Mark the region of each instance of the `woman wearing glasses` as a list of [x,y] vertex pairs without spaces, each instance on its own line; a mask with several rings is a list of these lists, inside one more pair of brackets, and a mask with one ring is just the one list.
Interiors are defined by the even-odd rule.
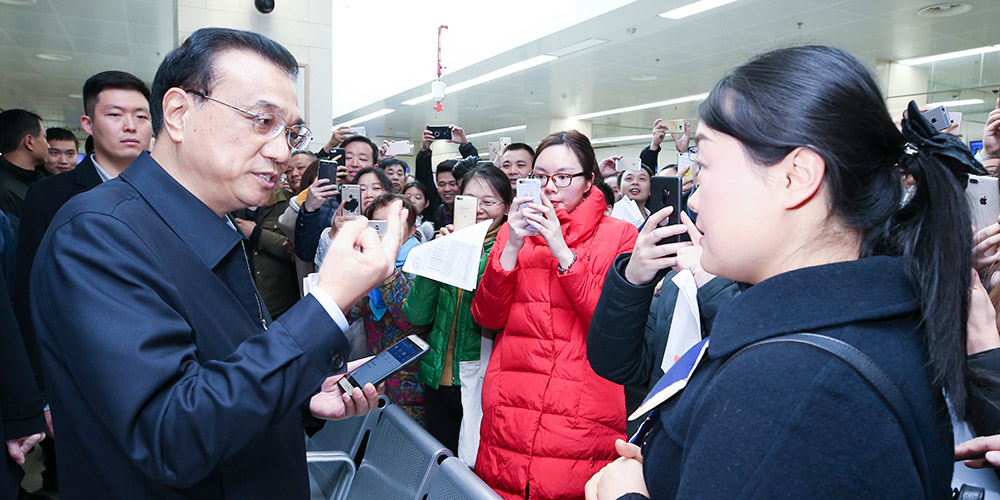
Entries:
[[542,183],[542,205],[531,203],[531,198],[515,198],[507,223],[500,230],[472,305],[473,318],[484,327],[499,331],[483,384],[481,441],[476,466],[477,474],[505,498],[578,498],[587,479],[616,456],[612,441],[625,433],[625,404],[623,387],[595,375],[586,358],[586,335],[608,268],[619,253],[631,251],[637,232],[633,226],[604,215],[606,204],[601,192],[593,185],[597,164],[592,146],[585,136],[573,130],[551,134],[540,143],[530,177]]

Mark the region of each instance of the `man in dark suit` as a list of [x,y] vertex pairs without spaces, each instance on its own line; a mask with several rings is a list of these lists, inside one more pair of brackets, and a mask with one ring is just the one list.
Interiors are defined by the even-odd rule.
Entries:
[[[342,332],[348,327],[343,312],[391,273],[403,233],[405,212],[395,204],[382,241],[363,219],[348,223],[332,244],[330,261],[319,272],[318,287],[272,323],[254,285],[243,247],[245,238],[224,214],[264,203],[276,185],[292,148],[304,146],[312,134],[303,126],[293,82],[298,63],[286,49],[259,34],[220,28],[199,29],[163,60],[152,85],[151,113],[156,142],[151,156],[143,153],[118,178],[71,199],[56,216],[41,244],[32,277],[32,304],[55,428],[62,498],[308,498],[303,429],[314,418],[340,418],[366,412],[378,402],[373,385],[344,395],[336,382],[354,363],[346,363],[349,345]],[[58,301],[58,310],[44,307]]]
[[[14,299],[15,313],[38,386],[45,394],[45,387],[38,346],[32,321],[30,303],[30,276],[38,246],[56,213],[73,196],[89,190],[118,175],[143,151],[148,149],[152,134],[149,106],[149,89],[140,79],[129,73],[118,71],[105,71],[90,77],[83,86],[84,115],[80,118],[81,126],[94,138],[95,152],[88,156],[74,169],[42,180],[30,186],[24,200],[22,221],[18,230],[17,266]],[[42,443],[45,454],[45,470],[43,474],[43,490],[57,491],[53,441],[49,440]],[[54,306],[46,303],[45,308]]]

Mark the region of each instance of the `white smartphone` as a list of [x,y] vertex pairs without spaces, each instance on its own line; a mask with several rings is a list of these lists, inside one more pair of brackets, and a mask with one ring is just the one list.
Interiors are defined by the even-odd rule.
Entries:
[[348,132],[354,135],[367,136],[366,132],[366,128],[363,126],[359,126],[357,127],[353,127],[348,129]]
[[642,164],[640,158],[621,158],[615,160],[615,171],[632,171],[641,170],[641,166]]
[[338,383],[345,393],[351,393],[354,388],[363,388],[366,383],[379,384],[421,357],[429,351],[429,345],[422,339],[414,334],[406,337],[357,368],[346,374]]
[[495,162],[499,156],[501,151],[500,142],[489,142],[489,157],[491,162]]
[[393,156],[400,155],[408,155],[412,153],[413,147],[412,143],[408,140],[403,140],[401,141],[389,141],[387,144],[385,154]]
[[[539,179],[523,178],[518,178],[516,181],[516,196],[519,198],[524,197],[528,197],[532,198],[532,202],[541,206],[541,183]],[[530,224],[526,227],[531,230],[538,231]],[[518,207],[518,211],[522,209],[523,205]]]
[[347,184],[341,186],[339,191],[342,197],[344,203],[343,208],[343,215],[348,216],[361,216],[361,200],[360,185],[345,185]]
[[377,233],[380,238],[386,234],[387,228],[387,220],[371,220],[368,222],[368,226],[376,230]]
[[500,137],[499,140],[499,152],[501,152],[512,143],[512,139],[509,137]]
[[962,122],[963,112],[948,112],[951,123],[953,127],[960,131]]
[[472,196],[456,195],[454,205],[454,213],[453,224],[456,231],[471,226],[475,224],[478,207],[478,199]]
[[1000,189],[997,178],[988,176],[969,175],[968,182],[965,192],[970,204],[973,225],[976,231],[980,230],[995,223],[1000,215]]

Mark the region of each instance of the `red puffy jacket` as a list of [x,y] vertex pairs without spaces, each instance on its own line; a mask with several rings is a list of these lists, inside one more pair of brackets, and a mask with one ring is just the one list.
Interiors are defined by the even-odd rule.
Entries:
[[638,233],[632,225],[604,215],[606,205],[602,194],[595,186],[573,212],[557,211],[566,243],[578,258],[564,275],[541,235],[526,238],[513,271],[504,271],[498,261],[509,235],[506,223],[500,231],[472,305],[473,316],[484,328],[505,329],[497,338],[483,383],[481,439],[475,472],[501,495],[510,498],[553,499],[583,498],[584,483],[615,457],[614,439],[624,437],[626,416],[623,387],[596,375],[586,357],[586,335],[608,270],[617,254],[631,251]]

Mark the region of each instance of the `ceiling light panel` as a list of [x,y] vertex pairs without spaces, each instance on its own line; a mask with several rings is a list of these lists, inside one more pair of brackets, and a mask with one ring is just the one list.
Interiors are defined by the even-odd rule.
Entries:
[[981,99],[967,99],[963,100],[944,101],[931,103],[924,105],[929,108],[932,108],[940,106],[944,106],[949,109],[959,107],[975,105],[979,105],[985,102]]
[[343,126],[353,126],[379,117],[387,115],[395,111],[396,110],[387,108],[374,112],[359,117],[333,126],[333,130]]
[[492,130],[471,134],[466,135],[467,138],[473,138],[504,133],[509,132],[521,130],[525,130],[527,127],[526,123],[525,125],[520,125]]
[[568,117],[571,120],[586,120],[602,116],[625,113],[647,109],[655,108],[690,102],[694,102],[703,100],[708,96],[708,92],[700,94],[672,99],[622,108],[618,108],[590,113]]
[[[460,91],[521,71],[556,60],[557,56],[549,55],[545,54],[512,64],[505,67],[474,78],[457,83],[446,87],[446,95],[454,94]],[[434,97],[429,93],[403,102],[404,105],[414,105],[429,101]]]
[[903,59],[896,62],[899,64],[912,66],[965,57],[1000,51],[1000,44],[993,45],[958,51],[935,55],[922,57]]
[[691,16],[732,3],[738,0],[702,0],[659,14],[660,17],[677,20]]

